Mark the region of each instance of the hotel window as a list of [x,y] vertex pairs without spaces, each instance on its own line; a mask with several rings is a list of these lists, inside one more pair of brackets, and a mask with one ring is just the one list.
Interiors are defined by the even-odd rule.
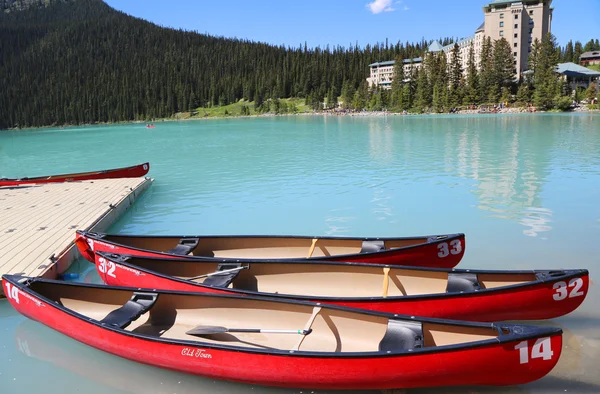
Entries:
[[516,32],[514,35],[514,38],[518,38],[518,34]]
[[504,35],[502,30],[501,32],[500,30],[499,35],[502,36]]
[[500,18],[503,19],[504,18],[504,14],[502,13],[500,13]]
[[532,34],[533,30],[533,28],[530,28],[529,30],[529,34]]
[[518,28],[518,24],[515,24],[514,27],[516,30]]
[[515,57],[517,56],[517,52],[515,52],[513,53]]
[[518,18],[518,14],[515,14],[514,17],[515,20],[519,19]]
[[519,45],[516,43],[514,43],[514,47],[517,47]]
[[529,13],[532,17],[534,13],[534,11],[532,10],[530,10]]
[[502,20],[500,23],[500,27],[503,27],[504,26],[504,22]]

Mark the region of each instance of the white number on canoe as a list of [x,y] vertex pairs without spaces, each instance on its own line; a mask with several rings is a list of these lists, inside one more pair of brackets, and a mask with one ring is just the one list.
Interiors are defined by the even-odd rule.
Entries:
[[99,258],[99,263],[98,268],[101,273],[105,273],[105,274],[114,278],[116,278],[116,276],[114,273],[116,266],[114,262],[110,261],[107,262],[104,258]]
[[12,299],[18,304],[19,302],[19,292],[17,287],[12,286],[9,282],[5,282],[6,291],[5,293],[6,297]]
[[449,255],[449,254],[456,255],[462,252],[462,246],[460,240],[457,239],[450,242],[450,249],[448,243],[444,242],[439,244],[438,245],[437,247],[439,251],[438,253],[438,257],[443,258]]
[[531,350],[531,357],[529,357],[529,350],[527,341],[523,341],[516,345],[514,349],[519,350],[520,364],[524,364],[529,362],[529,359],[541,358],[544,360],[549,360],[553,357],[553,352],[551,348],[551,341],[549,337],[537,339]]
[[[556,282],[553,286],[554,291],[555,289],[555,294],[553,294],[553,299],[557,301],[563,300],[567,298],[573,298],[585,295],[584,292],[580,290],[583,285],[583,280],[580,278],[574,278],[569,281],[568,286],[566,282],[562,281]],[[572,288],[569,293],[568,288]]]

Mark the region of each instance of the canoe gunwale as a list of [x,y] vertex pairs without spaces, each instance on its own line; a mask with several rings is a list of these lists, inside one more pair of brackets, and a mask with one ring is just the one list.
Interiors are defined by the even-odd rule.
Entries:
[[[450,241],[465,238],[465,234],[461,233],[430,235],[403,237],[346,237],[294,235],[180,235],[169,235],[165,236],[147,235],[112,234],[92,232],[78,229],[75,235],[83,237],[140,252],[149,252],[164,256],[168,256],[185,257],[200,260],[212,261],[228,261],[237,260],[241,261],[254,260],[249,258],[229,258],[222,260],[222,258],[190,255],[181,255],[150,249],[144,249],[108,240],[103,237],[110,236],[129,238],[141,238],[145,239],[158,238],[180,239],[187,238],[222,238],[226,239],[239,238],[267,238],[280,239],[284,238],[299,239],[341,240],[368,241],[397,241],[417,239],[426,239],[426,241],[418,244],[404,246],[396,248],[370,252],[343,254],[338,254],[330,256],[322,256],[308,257],[301,259],[307,261],[331,261],[335,260],[340,261],[346,258],[350,258],[380,256],[384,256],[402,251],[415,249]],[[285,258],[270,258],[260,259],[272,262],[287,262],[291,260],[300,260],[297,258]]]
[[[253,295],[261,297],[271,297],[284,299],[311,300],[317,299],[325,301],[346,301],[350,302],[373,301],[385,303],[394,302],[399,300],[432,299],[441,299],[453,297],[466,298],[482,295],[495,294],[500,294],[527,287],[589,275],[588,269],[574,269],[572,270],[562,270],[564,275],[548,278],[540,278],[527,282],[465,292],[420,294],[401,296],[347,297],[314,295],[313,296],[278,293],[266,293],[234,288],[223,288],[223,290],[235,293]],[[454,269],[396,266],[392,266],[384,264],[332,262],[321,262],[291,261],[284,264],[299,264],[344,265],[376,267],[409,270],[415,270],[427,272],[465,273],[486,274],[533,274],[553,272],[557,270],[486,270]],[[168,263],[175,263],[180,260],[192,263],[213,263],[217,261],[201,261],[197,259],[185,258],[177,259],[146,257],[100,252],[94,252],[104,258],[129,268],[160,277],[164,279],[211,289],[222,289],[218,287],[209,286],[190,280],[171,276],[130,263],[126,258],[132,258],[158,260]],[[242,261],[248,264],[277,264],[277,262],[253,261]],[[117,260],[113,256],[122,257]]]
[[113,174],[125,173],[118,177],[131,177],[126,173],[128,172],[140,170],[143,172],[140,176],[144,176],[149,172],[150,164],[149,161],[131,166],[109,169],[75,173],[58,174],[34,177],[14,178],[0,178],[0,187],[18,186],[36,184],[55,183],[70,182],[86,180],[91,177],[89,180],[93,180],[109,178],[114,178]]
[[[419,317],[366,310],[357,311],[353,308],[310,302],[294,300],[282,300],[265,297],[202,293],[194,292],[104,285],[87,283],[75,283],[58,280],[47,279],[5,274],[1,279],[8,282],[32,298],[41,301],[46,305],[89,324],[126,336],[142,340],[169,345],[189,346],[226,351],[277,356],[316,358],[346,358],[350,359],[367,358],[395,357],[456,351],[467,351],[471,349],[497,346],[502,344],[538,338],[542,336],[548,337],[559,336],[563,334],[561,327],[495,323],[473,322],[425,317]],[[190,341],[168,338],[164,338],[131,332],[121,328],[108,326],[98,321],[59,304],[52,300],[30,289],[28,285],[39,282],[84,288],[93,288],[109,290],[130,291],[134,293],[144,292],[157,294],[159,299],[161,294],[192,296],[197,295],[204,297],[229,298],[262,301],[310,306],[319,306],[329,309],[368,315],[384,317],[395,320],[418,321],[416,322],[462,327],[489,328],[498,331],[498,336],[490,339],[456,344],[390,351],[362,352],[322,352],[251,348],[229,345],[224,345],[195,341]],[[520,332],[516,334],[513,329],[518,327]],[[506,335],[503,330],[510,330]]]

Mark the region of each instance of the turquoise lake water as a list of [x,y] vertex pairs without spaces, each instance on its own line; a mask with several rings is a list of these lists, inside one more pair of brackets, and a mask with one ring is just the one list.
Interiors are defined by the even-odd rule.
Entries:
[[[536,382],[518,387],[490,388],[409,390],[413,393],[600,393],[600,294],[598,287],[600,276],[600,114],[529,114],[525,115],[336,117],[300,116],[156,123],[156,129],[145,129],[144,124],[79,127],[0,132],[0,178],[42,175],[119,167],[150,161],[154,184],[109,231],[145,234],[285,234],[363,236],[402,236],[465,232],[467,247],[460,268],[518,269],[588,268],[594,282],[583,306],[568,316],[538,324],[558,325],[564,329],[564,348],[558,365],[548,376]],[[0,302],[0,392],[10,394],[43,392],[47,394],[78,393],[298,393],[303,390],[284,390],[224,382],[166,371],[115,357],[83,345],[19,315],[4,300]],[[80,273],[79,280],[100,283],[92,264],[80,260],[71,270]]]

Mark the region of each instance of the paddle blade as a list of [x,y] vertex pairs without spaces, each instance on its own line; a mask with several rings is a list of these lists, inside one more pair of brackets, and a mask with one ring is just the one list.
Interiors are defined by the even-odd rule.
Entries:
[[193,335],[198,336],[215,334],[228,332],[228,329],[226,327],[214,326],[198,326],[186,332],[187,335]]

